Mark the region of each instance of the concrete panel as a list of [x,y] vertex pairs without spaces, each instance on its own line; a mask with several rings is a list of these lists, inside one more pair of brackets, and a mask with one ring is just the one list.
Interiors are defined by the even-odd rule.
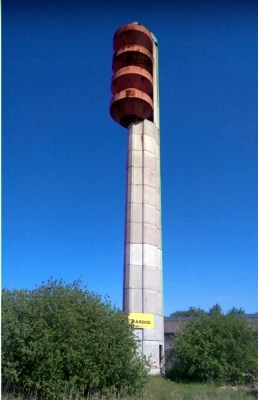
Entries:
[[156,156],[157,154],[157,144],[155,138],[154,138],[150,136],[144,135],[143,146],[145,151],[152,153]]
[[143,168],[143,160],[142,151],[132,150],[128,152],[128,167],[133,167],[131,166]]
[[154,206],[148,204],[144,204],[143,213],[143,219],[144,223],[148,223],[157,226],[157,208]]
[[153,341],[157,340],[157,332],[155,328],[153,329],[144,329],[144,338],[145,342],[146,340]]
[[161,215],[160,210],[157,209],[157,226],[161,231]]
[[162,341],[164,336],[164,331],[162,335],[160,335],[160,331],[157,327],[157,329],[145,329],[144,332],[144,340],[153,341],[157,340]]
[[158,249],[162,249],[161,235],[161,231],[158,227],[157,230],[157,247]]
[[129,299],[129,289],[128,289],[124,287],[123,288],[123,311],[127,313],[130,312]]
[[160,173],[160,145],[158,141],[157,140],[156,145],[157,143],[156,152],[158,163],[158,173]]
[[151,245],[147,244],[143,244],[143,260],[144,266],[147,266],[158,267],[158,263],[159,265],[160,263],[158,259],[159,255],[158,254],[158,250],[156,246]]
[[132,134],[130,144],[131,144],[130,146],[130,150],[137,150],[142,151],[143,147],[143,142],[142,137],[144,136],[140,135]]
[[127,312],[131,312],[133,309],[133,312],[142,312],[142,289],[129,289],[125,288],[124,291],[124,311]]
[[134,265],[142,265],[142,245],[140,244],[126,244],[125,247],[126,255],[125,260],[127,266],[129,264]]
[[143,292],[143,296],[144,310],[146,313],[161,314],[162,312],[163,306],[161,298],[162,297],[162,293],[156,291],[150,290],[145,289]]
[[144,185],[148,185],[156,189],[157,185],[157,174],[154,172],[148,169],[143,169],[144,183]]
[[133,184],[142,184],[143,182],[143,169],[138,167],[129,167],[128,170],[127,174],[128,178],[128,183]]
[[159,129],[157,129],[156,138],[157,145],[160,146],[160,133]]
[[162,308],[162,315],[155,315],[154,317],[156,333],[156,339],[162,341],[163,341],[164,337],[164,321],[163,310],[163,306]]
[[142,242],[143,233],[142,230],[142,223],[129,222],[127,223],[126,234],[126,243],[137,243],[141,244]]
[[133,134],[138,135],[136,134],[141,135],[142,135],[143,131],[143,126],[144,126],[142,122],[138,122],[138,123],[131,124],[128,130],[129,135],[133,133]]
[[[142,131],[142,126],[138,126],[140,125],[136,126],[133,126],[129,129],[128,134],[127,149],[128,151],[133,149],[138,150],[142,150],[142,141],[141,139],[143,134]],[[138,139],[135,138],[137,137]]]
[[143,209],[142,204],[138,203],[129,203],[127,206],[127,223],[129,222],[142,223],[143,219]]
[[131,310],[135,310],[135,312],[142,312],[142,298],[143,292],[142,294],[142,289],[129,289],[130,295],[130,308]]
[[[157,185],[156,186],[157,192],[159,196],[160,197],[160,176],[158,172],[157,177],[158,177],[157,180]],[[161,200],[160,198],[158,200],[158,204],[160,204]]]
[[157,197],[157,209],[160,213],[161,211],[161,202],[160,195],[157,191],[158,196]]
[[164,338],[164,319],[163,315],[154,315],[154,329],[144,329],[144,339],[147,340],[157,340],[162,342]]
[[140,289],[142,288],[142,266],[140,265],[127,265],[125,266],[126,278],[124,284],[125,284],[125,288],[129,288]]
[[156,188],[150,187],[152,186],[144,185],[144,203],[147,204],[151,205],[156,207],[157,203],[157,193]]
[[151,290],[160,291],[161,289],[161,270],[156,267],[152,267],[144,266],[143,273],[143,288],[146,289],[144,288]]
[[148,244],[155,246],[156,246],[158,245],[158,241],[160,241],[158,238],[158,232],[156,226],[150,224],[146,224],[146,222],[143,226],[143,243]]
[[150,374],[153,375],[159,375],[160,373],[159,353],[159,347],[160,343],[157,341],[145,341],[144,339],[143,344],[143,350],[144,354],[149,361],[151,370],[150,369]]
[[158,258],[157,263],[157,267],[161,269],[162,269],[162,250],[157,248],[157,256]]
[[139,185],[133,184],[128,184],[127,197],[127,203],[142,203],[142,202],[143,196],[142,198],[143,190],[143,186],[138,184]]
[[154,124],[147,120],[144,120],[143,123],[143,129],[144,135],[147,135],[153,137],[157,142],[158,136],[158,130]]
[[[152,172],[157,173],[158,169],[158,163],[156,155],[153,154],[149,152],[145,151],[144,152],[144,158],[143,162],[144,168],[147,168],[151,170]],[[141,166],[143,165],[138,165]]]

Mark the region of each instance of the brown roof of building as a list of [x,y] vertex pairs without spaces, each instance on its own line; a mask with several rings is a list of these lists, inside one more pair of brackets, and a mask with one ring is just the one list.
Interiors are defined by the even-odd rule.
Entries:
[[[164,330],[165,334],[175,334],[179,332],[185,324],[193,319],[192,317],[164,317]],[[253,313],[255,314],[247,314],[239,315],[242,317],[246,319],[250,325],[254,327],[258,325],[258,313]]]

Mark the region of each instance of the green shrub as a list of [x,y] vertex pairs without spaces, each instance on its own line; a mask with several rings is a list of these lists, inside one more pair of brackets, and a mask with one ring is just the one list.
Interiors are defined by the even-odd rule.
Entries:
[[209,316],[207,315],[189,322],[184,326],[181,332],[177,336],[175,340],[175,344],[168,357],[168,362],[169,368],[168,376],[173,379],[195,381],[216,381],[242,384],[252,380],[257,375],[258,359],[258,344],[257,331],[254,331],[242,317],[231,314],[223,315],[220,313],[213,313]]
[[135,393],[141,388],[147,374],[145,361],[140,358],[137,352],[137,346],[132,330],[128,324],[127,316],[94,293],[82,289],[80,282],[67,285],[62,281],[51,280],[34,290],[3,290],[2,295],[2,384],[6,389],[18,392],[33,393],[45,399],[58,399],[67,396],[85,396],[96,392],[129,393]]

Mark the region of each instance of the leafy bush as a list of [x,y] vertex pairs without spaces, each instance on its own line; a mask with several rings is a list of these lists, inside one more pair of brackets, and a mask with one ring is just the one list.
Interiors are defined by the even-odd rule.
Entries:
[[242,317],[230,314],[225,315],[215,312],[189,322],[188,322],[177,336],[175,340],[175,344],[168,357],[169,371],[168,376],[173,379],[195,381],[215,381],[236,383],[241,384],[252,380],[257,373],[258,361],[258,340],[257,331],[254,331]]
[[187,310],[177,311],[173,313],[169,316],[173,317],[171,318],[176,317],[200,317],[206,314],[206,312],[202,309],[199,307],[189,307],[189,309]]
[[32,291],[26,290],[3,290],[2,295],[2,385],[8,390],[34,394],[45,399],[58,399],[67,396],[85,396],[96,392],[129,393],[135,393],[141,388],[147,374],[145,361],[140,358],[137,352],[137,346],[132,330],[128,324],[127,316],[94,293],[82,289],[79,281],[68,285],[61,281],[50,280],[46,283]]

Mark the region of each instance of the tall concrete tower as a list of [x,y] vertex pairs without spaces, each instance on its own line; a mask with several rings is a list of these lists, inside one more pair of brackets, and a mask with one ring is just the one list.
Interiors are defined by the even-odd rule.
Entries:
[[158,52],[157,41],[153,34],[143,26],[137,23],[129,23],[121,27],[114,33],[113,46],[114,51],[112,67],[114,72],[111,87],[113,96],[111,100],[110,111],[112,118],[128,130],[127,155],[127,177],[124,262],[123,308],[129,314],[129,318],[134,327],[141,351],[149,359],[151,366],[151,374],[156,375],[160,374],[164,349],[163,287],[162,282],[161,212],[160,187],[159,93],[158,88]]

